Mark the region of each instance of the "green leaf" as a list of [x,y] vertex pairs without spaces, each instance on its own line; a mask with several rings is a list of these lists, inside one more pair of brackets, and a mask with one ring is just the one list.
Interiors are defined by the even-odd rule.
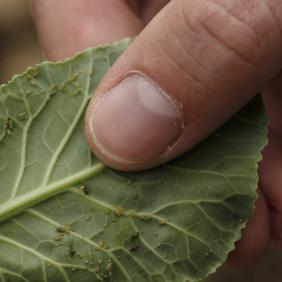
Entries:
[[166,281],[196,281],[201,280],[223,263],[253,211],[258,180],[257,163],[261,158],[261,151],[266,142],[266,120],[261,100],[258,96],[221,128],[192,150],[177,160],[148,171],[135,173],[120,173],[107,168],[91,154],[83,135],[83,121],[85,109],[95,88],[102,77],[131,41],[127,39],[112,45],[87,50],[66,62],[55,63],[45,62],[14,78],[10,83],[0,88],[0,281],[72,281],[119,281]]

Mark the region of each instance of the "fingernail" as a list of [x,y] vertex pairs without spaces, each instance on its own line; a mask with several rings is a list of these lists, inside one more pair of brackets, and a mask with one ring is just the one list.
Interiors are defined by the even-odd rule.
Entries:
[[95,106],[90,121],[90,127],[95,144],[101,153],[121,163],[132,163],[134,164],[143,163],[153,159],[160,155],[177,140],[182,130],[183,124],[183,117],[175,102],[156,84],[148,78],[140,74],[131,74],[115,86],[102,96]]

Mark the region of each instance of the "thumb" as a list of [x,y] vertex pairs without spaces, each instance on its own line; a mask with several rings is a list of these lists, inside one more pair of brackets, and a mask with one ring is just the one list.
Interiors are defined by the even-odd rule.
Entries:
[[282,6],[278,0],[251,0],[247,1],[227,0],[173,0],[159,13],[130,46],[104,78],[89,106],[86,117],[86,135],[93,151],[102,161],[115,168],[125,170],[143,169],[151,167],[176,157],[203,139],[228,119],[276,74],[281,67],[282,57]]

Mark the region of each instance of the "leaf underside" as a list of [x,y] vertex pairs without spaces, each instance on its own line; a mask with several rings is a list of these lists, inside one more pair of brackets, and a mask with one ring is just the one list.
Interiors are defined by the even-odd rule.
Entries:
[[266,119],[261,101],[258,96],[221,128],[192,150],[177,160],[148,171],[135,173],[122,173],[106,168],[91,154],[83,134],[83,121],[85,109],[95,88],[105,73],[131,41],[126,39],[115,44],[87,50],[66,62],[55,63],[45,62],[17,76],[8,84],[0,87],[0,281],[74,281],[150,281],[154,282],[161,281],[197,281],[203,279],[225,261],[229,252],[234,248],[234,242],[240,238],[241,230],[252,213],[254,205],[258,180],[257,163],[261,158],[261,151],[266,142]]

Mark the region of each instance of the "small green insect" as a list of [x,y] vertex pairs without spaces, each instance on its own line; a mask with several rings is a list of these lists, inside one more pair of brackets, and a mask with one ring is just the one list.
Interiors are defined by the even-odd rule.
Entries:
[[100,267],[98,266],[97,266],[92,270],[96,273],[98,273],[100,271]]
[[101,248],[108,249],[108,246],[106,242],[102,240],[98,243],[98,244]]
[[109,260],[106,268],[108,272],[111,271],[112,271],[112,267],[113,265],[111,261]]
[[135,179],[129,179],[127,182],[128,185],[134,186],[136,181]]
[[82,93],[80,89],[76,89],[74,93],[73,92],[73,96],[77,96],[81,94]]
[[89,216],[86,216],[85,221],[87,222],[91,220],[92,216],[91,215],[87,215]]
[[167,221],[163,220],[160,220],[159,223],[160,225],[164,225],[167,224]]
[[58,226],[56,229],[56,231],[59,233],[70,234],[71,230],[71,228],[69,224],[65,224],[61,226]]
[[124,209],[121,207],[116,207],[114,211],[115,215],[119,217],[123,216],[124,214]]
[[130,239],[133,241],[139,239],[139,232],[137,232],[139,231],[135,232],[132,234]]
[[72,240],[69,245],[68,252],[68,253],[70,257],[74,257],[76,255],[76,251],[74,249],[74,244]]
[[64,239],[64,235],[61,233],[58,234],[57,233],[53,239],[54,241],[58,242],[63,240]]
[[18,117],[19,120],[27,120],[28,118],[28,116],[26,112],[23,112],[19,114]]
[[77,74],[73,74],[70,79],[70,81],[74,81],[77,80],[78,76]]
[[13,130],[15,126],[15,125],[14,121],[11,118],[7,118],[5,122],[4,123],[4,130],[7,135],[11,135]]
[[85,185],[81,185],[79,188],[80,192],[81,192],[86,195],[89,195],[89,191]]
[[37,84],[36,80],[33,79],[33,77],[30,81],[30,83],[32,86],[36,86]]

